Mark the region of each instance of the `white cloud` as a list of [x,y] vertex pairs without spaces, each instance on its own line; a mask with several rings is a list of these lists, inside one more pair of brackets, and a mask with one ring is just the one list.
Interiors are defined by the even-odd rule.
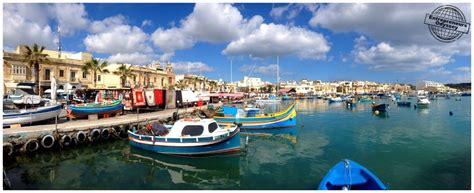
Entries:
[[175,62],[177,63],[172,63],[172,65],[175,71],[183,73],[193,73],[210,72],[214,70],[213,68],[204,63],[200,62]]
[[270,16],[277,19],[282,17],[284,13],[288,11],[290,7],[291,4],[288,4],[288,5],[277,7],[273,7],[270,13]]
[[447,70],[443,67],[438,68],[429,70],[428,69],[428,73],[433,76],[444,76],[451,75],[452,73],[452,71]]
[[55,18],[61,27],[61,33],[64,35],[69,35],[73,34],[76,30],[80,30],[85,29],[89,26],[89,21],[87,18],[87,13],[83,4],[72,4],[62,3],[53,4],[50,9],[53,18]]
[[466,66],[467,67],[459,67],[454,70],[456,70],[461,72],[470,73],[471,72],[471,68]]
[[276,75],[277,68],[278,68],[277,64],[261,65],[258,66],[254,65],[246,64],[248,65],[244,65],[239,68],[240,71],[243,72],[255,73],[267,75]]
[[361,36],[355,39],[355,45],[352,53],[354,56],[356,62],[369,65],[370,69],[381,70],[411,71],[424,70],[428,69],[431,67],[442,66],[450,61],[450,57],[445,55],[438,55],[428,48],[420,47],[415,45],[409,46],[396,46],[396,47],[385,42],[382,42],[376,45],[369,47],[366,46],[367,42],[367,38],[365,36]]
[[382,42],[378,44],[370,47],[360,46],[361,45],[355,47],[352,53],[354,54],[356,62],[369,65],[369,69],[380,70],[409,71],[414,71],[425,70],[434,67],[438,67],[450,62],[451,57],[448,55],[440,55],[427,48],[414,45],[412,46],[393,46],[385,42]]
[[300,58],[315,59],[323,59],[326,57],[326,53],[331,49],[329,44],[322,34],[318,33],[302,28],[275,24],[271,23],[272,24],[264,24],[260,25],[260,28],[245,36],[244,36],[237,40],[233,41],[221,52],[226,55],[251,55],[255,57],[283,56],[286,55],[295,55]]
[[108,61],[114,63],[126,63],[143,65],[152,63],[154,61],[155,57],[153,54],[145,54],[137,52],[133,52],[135,53],[123,53],[125,54],[120,53],[112,55],[108,58]]
[[280,19],[284,16],[286,15],[286,19],[291,20],[298,16],[303,9],[307,10],[312,13],[314,13],[318,7],[318,5],[316,4],[287,4],[289,5],[285,5],[278,7],[273,7],[271,11],[270,12],[270,16],[275,19]]
[[[47,48],[52,49],[56,47],[54,43],[55,36],[51,28],[47,23],[47,13],[45,7],[37,4],[4,4],[3,19],[3,32],[4,46],[15,47],[20,44],[26,44],[30,45],[34,43],[37,43]],[[43,18],[37,18],[41,16]]]
[[175,50],[178,50],[190,48],[194,45],[194,40],[190,36],[185,33],[183,33],[181,29],[177,28],[172,28],[168,29],[158,28],[151,36],[154,45],[158,47],[162,50],[164,54],[161,58],[161,60],[169,60],[174,54]]
[[193,12],[184,19],[180,21],[180,27],[172,27],[167,29],[159,28],[152,34],[151,38],[155,46],[159,47],[164,52],[161,58],[168,59],[173,56],[176,50],[191,48],[196,42],[223,43],[236,39],[243,35],[250,33],[255,29],[258,28],[263,21],[262,17],[258,15],[248,19],[244,19],[237,8],[229,4],[204,3],[204,4],[197,3],[194,8]]
[[154,23],[150,20],[144,20],[141,25],[142,28],[148,26],[150,26]]
[[153,51],[151,47],[148,44],[149,36],[138,27],[124,24],[123,17],[119,16],[115,16],[113,17],[107,18],[101,21],[97,21],[93,22],[91,30],[97,33],[93,34],[89,34],[84,40],[84,43],[88,51],[91,51],[101,53],[107,53],[114,54],[123,53],[121,54],[138,52],[145,53],[149,53]]

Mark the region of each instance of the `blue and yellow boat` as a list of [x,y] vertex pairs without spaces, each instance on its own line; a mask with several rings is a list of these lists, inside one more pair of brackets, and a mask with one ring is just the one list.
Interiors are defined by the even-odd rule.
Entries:
[[223,116],[214,116],[213,118],[221,125],[227,126],[232,125],[236,123],[241,124],[241,132],[253,132],[261,130],[273,129],[282,128],[288,128],[296,126],[296,114],[295,104],[291,104],[287,109],[276,113],[267,114],[257,113],[253,109],[246,112],[241,109],[234,107],[230,107],[224,106]]

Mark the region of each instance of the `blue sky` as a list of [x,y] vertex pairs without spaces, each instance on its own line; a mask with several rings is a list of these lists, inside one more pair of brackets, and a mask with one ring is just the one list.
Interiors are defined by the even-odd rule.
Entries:
[[[41,43],[49,49],[56,49],[57,36],[56,25],[61,24],[63,50],[75,52],[85,51],[93,53],[94,57],[105,59],[111,62],[121,62],[144,65],[158,61],[174,63],[177,73],[185,73],[189,70],[195,74],[201,74],[213,79],[223,79],[230,82],[230,61],[233,60],[233,80],[239,80],[246,76],[257,76],[267,81],[276,82],[276,63],[278,55],[280,66],[280,76],[282,81],[307,79],[328,81],[341,80],[367,80],[381,82],[393,82],[414,83],[418,80],[427,79],[445,83],[452,82],[470,82],[471,58],[470,33],[451,43],[441,43],[432,37],[427,26],[423,24],[424,15],[436,8],[439,4],[285,4],[257,3],[235,4],[140,3],[64,4],[4,4],[4,49],[9,51],[19,44]],[[464,13],[470,23],[470,4],[456,4]]]

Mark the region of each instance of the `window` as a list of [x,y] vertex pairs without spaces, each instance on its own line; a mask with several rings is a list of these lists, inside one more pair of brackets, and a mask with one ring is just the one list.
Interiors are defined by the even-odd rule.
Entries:
[[82,73],[82,78],[85,79],[87,78],[87,74],[84,70]]
[[10,72],[12,74],[26,74],[26,66],[18,65],[13,65]]
[[97,81],[101,81],[101,75],[97,75]]
[[44,80],[50,80],[50,69],[45,69]]
[[217,128],[218,130],[218,126],[216,122],[212,122],[214,123],[209,124],[208,129],[209,133],[213,133]]
[[154,78],[154,82],[155,84],[157,80],[155,76]]
[[193,136],[198,136],[202,134],[204,129],[203,126],[199,125],[187,125],[189,126],[185,126],[182,131],[181,135],[184,136],[188,135]]
[[60,70],[59,73],[59,77],[64,77],[64,70]]
[[76,77],[75,78],[76,72],[75,71],[71,71],[71,73],[70,77],[71,81],[75,81]]

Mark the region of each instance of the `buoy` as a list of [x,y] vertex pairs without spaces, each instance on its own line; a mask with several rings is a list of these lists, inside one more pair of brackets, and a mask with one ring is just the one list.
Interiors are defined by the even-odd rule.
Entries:
[[108,128],[104,128],[104,130],[103,128],[101,132],[102,138],[102,139],[106,140],[109,139],[110,135],[109,129]]
[[65,147],[70,145],[72,142],[72,137],[69,135],[63,135],[60,140],[60,144]]
[[3,153],[9,156],[13,154],[14,150],[14,146],[10,143],[8,142],[4,142],[3,145]]
[[379,114],[379,111],[377,110],[373,112],[377,115]]
[[30,152],[34,152],[39,149],[39,144],[38,140],[34,139],[31,139],[29,140],[24,144],[22,150],[23,148],[23,152],[27,151]]
[[453,114],[452,110],[451,112],[450,110],[449,115],[452,116]]
[[98,129],[92,129],[90,133],[90,136],[93,141],[95,141],[99,139],[100,139],[100,130]]
[[82,131],[78,131],[75,135],[75,139],[77,143],[83,143],[85,142],[87,137],[86,138],[86,134]]
[[41,146],[46,149],[48,149],[52,147],[53,147],[53,146],[55,142],[55,138],[51,135],[48,134],[48,135],[43,136],[41,140]]

